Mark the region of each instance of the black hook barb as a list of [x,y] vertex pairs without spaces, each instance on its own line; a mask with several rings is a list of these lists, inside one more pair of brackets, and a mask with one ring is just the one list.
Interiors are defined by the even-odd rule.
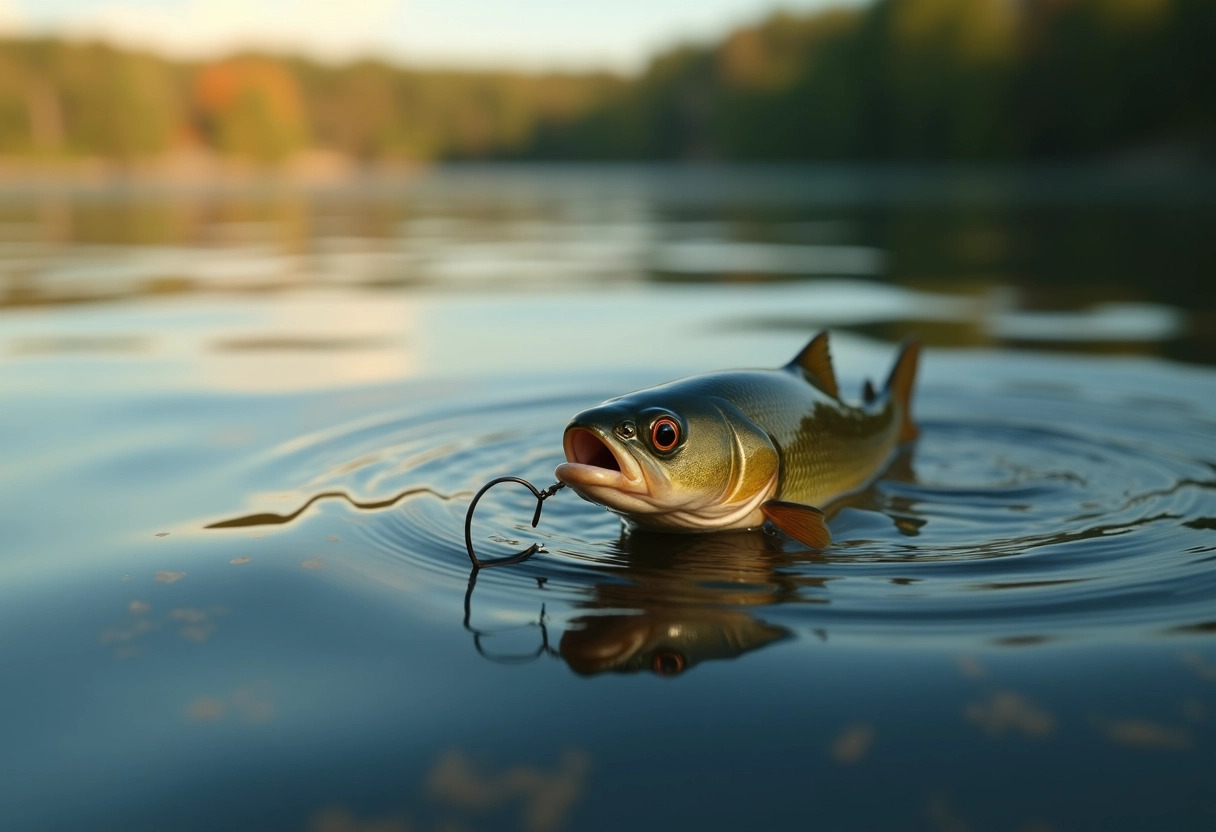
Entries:
[[521,478],[509,476],[492,479],[478,491],[469,506],[465,521],[465,539],[468,555],[475,569],[506,565],[522,562],[542,549],[541,544],[534,543],[526,549],[516,554],[490,560],[482,560],[475,553],[472,538],[472,520],[475,509],[483,495],[494,486],[506,482],[514,482],[525,486],[537,497],[537,506],[530,525],[535,528],[539,523],[545,499],[552,496],[566,484],[559,482],[543,490],[538,490],[533,484]]

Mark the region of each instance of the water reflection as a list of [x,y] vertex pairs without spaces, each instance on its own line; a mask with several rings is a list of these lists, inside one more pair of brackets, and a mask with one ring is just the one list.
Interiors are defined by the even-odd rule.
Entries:
[[438,824],[416,824],[417,806],[412,813],[398,812],[368,816],[344,806],[328,806],[313,813],[307,828],[311,832],[408,832],[415,829],[452,830],[466,829],[469,822],[490,822],[487,828],[518,829],[522,832],[547,832],[567,828],[570,814],[585,795],[592,766],[590,754],[578,749],[564,749],[552,769],[524,763],[511,764],[504,767],[488,766],[475,755],[460,749],[449,749],[440,755],[428,771],[421,786],[426,799],[437,811]]
[[576,750],[567,750],[560,757],[556,770],[549,772],[529,765],[514,765],[498,773],[481,771],[463,752],[452,751],[444,755],[436,764],[428,777],[426,787],[430,797],[475,815],[485,814],[511,803],[520,803],[519,826],[525,832],[548,832],[562,825],[572,808],[582,795],[591,766],[589,754]]
[[[316,494],[306,500],[295,510],[286,514],[263,512],[224,519],[208,524],[204,528],[213,529],[234,528],[286,524],[298,518],[317,502],[324,500],[343,500],[359,510],[371,511],[389,508],[410,497],[425,494],[448,500],[453,498],[426,487],[413,487],[381,500],[360,501],[345,492],[337,491],[329,491]],[[232,563],[248,563],[246,558]]]
[[206,643],[216,631],[218,619],[228,615],[229,610],[223,606],[201,607],[173,607],[162,615],[157,615],[149,602],[137,599],[129,602],[126,607],[128,615],[118,623],[102,630],[99,639],[101,645],[113,648],[113,654],[116,658],[129,659],[139,656],[145,643],[152,633],[159,631],[172,631],[180,640],[196,645]]
[[736,659],[746,653],[792,635],[787,628],[766,624],[748,613],[704,608],[676,607],[669,609],[648,609],[634,614],[585,616],[572,619],[574,629],[566,631],[560,642],[560,655],[575,672],[581,675],[594,675],[605,672],[630,673],[648,671],[660,676],[677,676],[708,660]]
[[851,765],[859,762],[866,757],[874,743],[877,733],[874,726],[862,723],[846,727],[836,738],[832,744],[830,751],[832,758],[841,765]]
[[[556,654],[550,643],[545,607],[542,603],[536,622],[505,627],[485,628],[473,624],[474,599],[477,580],[482,568],[474,566],[469,575],[464,600],[464,615],[462,624],[465,630],[472,635],[473,645],[479,655],[490,661],[503,664],[521,664],[530,662],[543,656],[552,656]],[[498,649],[490,643],[492,638],[523,629],[528,630],[535,627],[537,645],[533,648],[529,647],[513,652],[505,652]],[[543,589],[544,581],[538,578],[538,587]],[[525,636],[525,642],[532,641]]]
[[1123,719],[1100,722],[1100,729],[1111,743],[1139,749],[1161,751],[1184,751],[1191,747],[1192,741],[1188,731],[1146,719]]
[[824,579],[781,574],[778,566],[795,562],[769,533],[682,535],[637,532],[622,536],[616,547],[621,560],[610,568],[595,569],[599,577],[572,606],[572,616],[556,650],[550,645],[548,626],[543,606],[534,625],[539,643],[534,650],[509,655],[493,652],[487,646],[487,636],[504,633],[503,628],[493,632],[471,625],[478,569],[471,572],[466,593],[464,627],[473,634],[475,648],[487,659],[503,662],[525,662],[542,655],[557,655],[578,675],[649,672],[662,676],[677,676],[705,661],[733,659],[793,635],[788,628],[767,623],[754,614],[753,608],[777,603],[827,601],[807,594],[824,586]]
[[241,687],[226,695],[200,697],[190,702],[186,709],[186,717],[193,722],[214,722],[226,719],[231,719],[249,724],[258,724],[268,722],[274,718],[277,710],[273,687],[269,682],[262,680]]
[[[1071,350],[1167,351],[1211,362],[1213,297],[1202,279],[1216,259],[1211,234],[1216,189],[1210,179],[1149,181],[1077,170],[970,171],[821,169],[715,170],[600,168],[440,168],[417,176],[312,189],[302,187],[9,189],[0,205],[0,309],[150,298],[289,297],[323,288],[347,302],[385,293],[414,299],[433,293],[574,294],[626,287],[649,290],[766,283],[774,280],[810,284],[860,276],[936,298],[935,306],[897,304],[893,317],[923,319],[929,343],[1045,345]],[[362,379],[414,372],[419,356],[400,351],[399,334],[423,327],[408,309],[399,321],[381,319],[402,310],[373,302],[330,317],[339,331],[294,309],[294,331],[208,333],[217,347],[261,354],[300,349],[316,354],[353,353],[387,365]],[[155,350],[165,345],[78,332],[61,335],[36,333],[14,345],[13,352]],[[792,321],[822,307],[791,303],[742,318],[746,326],[782,317],[802,334],[836,318]],[[875,307],[869,302],[857,325],[874,323]],[[264,358],[266,384],[283,371]]]
[[1009,734],[1020,734],[1027,737],[1042,738],[1052,735],[1057,723],[1052,716],[1017,692],[1011,691],[996,691],[983,701],[968,703],[964,710],[964,719],[978,726],[991,737],[997,738]]
[[823,578],[781,573],[780,567],[795,562],[795,557],[784,553],[777,539],[766,533],[687,535],[636,532],[622,536],[615,547],[626,568],[609,574],[573,607],[579,612],[561,639],[560,652],[567,664],[579,674],[650,672],[667,677],[685,672],[704,661],[733,659],[792,635],[789,629],[762,621],[753,609],[786,602],[825,603]]

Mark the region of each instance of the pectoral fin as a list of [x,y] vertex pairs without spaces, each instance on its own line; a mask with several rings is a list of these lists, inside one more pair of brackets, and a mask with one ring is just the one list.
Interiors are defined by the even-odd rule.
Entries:
[[821,510],[810,506],[789,502],[770,500],[761,505],[761,510],[767,519],[792,538],[805,545],[819,549],[826,548],[831,542],[831,536]]

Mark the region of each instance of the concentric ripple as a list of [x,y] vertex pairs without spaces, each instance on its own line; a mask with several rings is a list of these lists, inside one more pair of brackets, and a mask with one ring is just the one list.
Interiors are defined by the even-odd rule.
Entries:
[[[604,621],[624,614],[713,628],[726,611],[746,619],[761,609],[768,625],[847,638],[902,638],[1024,644],[1047,640],[1161,635],[1216,627],[1216,431],[1210,414],[1196,401],[1137,399],[1130,394],[1065,385],[950,388],[928,384],[917,394],[922,436],[869,490],[840,501],[828,511],[835,544],[826,552],[809,552],[777,534],[755,533],[683,536],[625,533],[616,517],[566,491],[548,501],[538,529],[529,526],[536,500],[523,489],[506,485],[482,502],[474,534],[487,557],[542,543],[546,551],[523,564],[487,572],[476,600],[478,616],[521,621],[545,603],[548,618],[584,632],[590,615]],[[461,408],[421,397],[414,408],[296,441],[262,461],[280,476],[306,475],[300,494],[339,494],[358,547],[356,568],[379,580],[426,585],[441,606],[470,586],[462,535],[465,510],[474,491],[491,478],[512,473],[546,487],[561,456],[560,432],[570,414],[627,388],[616,377],[580,380],[556,395],[520,397],[504,387],[459,399]]]

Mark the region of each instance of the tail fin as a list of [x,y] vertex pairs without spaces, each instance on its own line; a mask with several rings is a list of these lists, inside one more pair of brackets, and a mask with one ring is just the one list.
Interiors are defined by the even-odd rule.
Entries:
[[916,376],[921,347],[920,340],[907,340],[903,344],[886,383],[885,392],[894,398],[900,407],[902,422],[900,432],[900,442],[914,440],[920,433],[911,416],[911,399]]

